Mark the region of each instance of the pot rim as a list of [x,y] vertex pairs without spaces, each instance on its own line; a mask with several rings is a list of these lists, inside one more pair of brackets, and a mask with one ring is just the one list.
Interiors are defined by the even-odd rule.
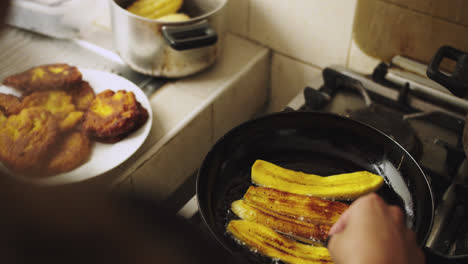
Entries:
[[113,6],[128,16],[132,17],[136,19],[152,23],[155,23],[163,25],[178,25],[189,24],[201,21],[213,15],[218,12],[225,7],[228,2],[228,0],[222,0],[223,3],[221,4],[216,8],[209,12],[199,16],[188,19],[190,20],[182,21],[174,21],[172,22],[162,21],[155,19],[151,19],[136,15],[128,11],[124,8],[117,4],[115,0],[109,0]]

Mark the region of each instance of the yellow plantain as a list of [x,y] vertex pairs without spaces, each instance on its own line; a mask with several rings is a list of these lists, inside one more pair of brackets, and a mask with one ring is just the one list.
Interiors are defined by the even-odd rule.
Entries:
[[171,14],[163,16],[158,18],[158,20],[166,22],[178,22],[190,20],[190,17],[187,15],[183,13],[177,13],[175,14]]
[[324,200],[316,197],[301,195],[285,192],[270,188],[250,186],[243,198],[245,202],[254,207],[261,210],[268,210],[270,214],[278,218],[298,223],[307,225],[307,223],[314,224],[323,224],[332,225],[337,221],[340,216],[349,206],[344,203],[334,201]]
[[332,263],[327,248],[303,244],[289,239],[277,233],[269,227],[254,222],[243,220],[233,220],[228,224],[227,229],[232,235],[246,245],[252,250],[257,251],[261,254],[275,259],[279,259],[286,263],[297,264],[319,264]]
[[267,210],[258,209],[249,205],[243,199],[232,202],[231,209],[236,215],[242,219],[262,224],[271,228],[274,230],[291,236],[303,238],[307,240],[317,241],[325,241],[331,226],[326,224],[320,224],[302,223],[298,220],[292,221],[285,220],[274,216]]
[[355,199],[360,196],[377,190],[384,184],[383,177],[366,171],[362,171],[350,173],[335,175],[324,177],[317,175],[304,173],[283,168],[271,163],[261,160],[257,160],[252,167],[251,174],[253,183],[257,185],[277,189],[282,191],[304,195],[308,195],[328,199],[350,200]]
[[176,13],[182,6],[184,0],[137,0],[130,5],[127,10],[132,13],[144,17],[152,19],[157,19],[164,16]]

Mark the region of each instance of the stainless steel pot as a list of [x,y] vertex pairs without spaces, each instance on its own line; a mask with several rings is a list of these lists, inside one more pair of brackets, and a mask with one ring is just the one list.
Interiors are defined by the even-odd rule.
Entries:
[[224,8],[228,0],[185,0],[181,10],[190,16],[191,20],[180,22],[165,22],[146,18],[132,14],[124,9],[135,0],[110,0],[110,6],[114,47],[125,62],[135,71],[149,75],[165,77],[184,77],[198,72],[212,65],[216,60],[220,51],[225,19]]

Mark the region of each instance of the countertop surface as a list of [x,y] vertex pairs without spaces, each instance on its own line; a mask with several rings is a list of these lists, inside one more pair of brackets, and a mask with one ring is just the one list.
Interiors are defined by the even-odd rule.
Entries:
[[262,111],[267,101],[268,95],[270,58],[268,49],[226,32],[221,39],[221,52],[216,63],[206,70],[192,76],[178,79],[166,79],[138,74],[129,68],[112,49],[112,31],[109,25],[109,17],[105,14],[99,16],[74,39],[56,39],[12,27],[8,27],[0,36],[1,58],[3,62],[0,66],[0,75],[2,79],[6,76],[40,64],[64,62],[81,67],[101,70],[115,73],[131,81],[141,88],[148,97],[153,113],[153,123],[149,135],[138,151],[127,160],[111,171],[80,184],[103,184],[127,191],[148,193],[158,199],[163,199],[172,193],[197,169],[205,155],[214,142],[230,129]]

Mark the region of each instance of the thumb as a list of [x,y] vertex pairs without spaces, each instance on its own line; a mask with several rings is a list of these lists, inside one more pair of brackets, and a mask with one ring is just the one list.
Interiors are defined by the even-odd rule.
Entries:
[[349,218],[349,209],[343,213],[335,224],[331,227],[329,231],[328,236],[332,236],[338,233],[341,233],[345,228]]

